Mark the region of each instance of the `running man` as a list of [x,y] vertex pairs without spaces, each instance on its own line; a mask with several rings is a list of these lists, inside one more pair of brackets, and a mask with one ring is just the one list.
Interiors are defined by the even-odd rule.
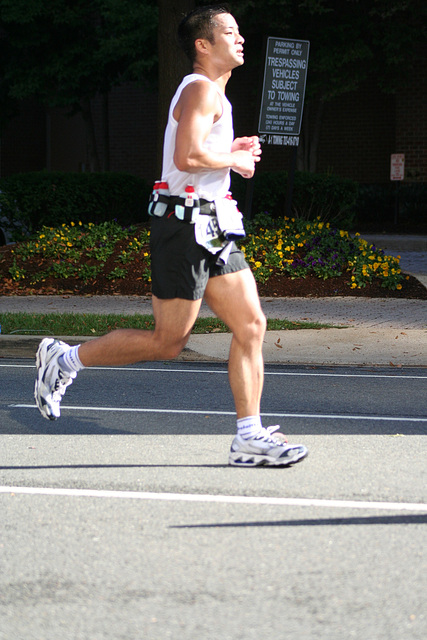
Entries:
[[228,370],[237,418],[237,433],[231,444],[229,464],[237,466],[286,466],[302,460],[308,453],[306,446],[288,444],[282,434],[275,433],[279,427],[262,427],[260,407],[264,373],[262,346],[266,325],[254,278],[242,254],[233,240],[244,235],[240,214],[229,195],[230,169],[247,178],[252,177],[261,155],[259,139],[255,136],[234,139],[231,105],[225,95],[225,89],[233,69],[244,64],[243,43],[236,21],[224,4],[198,7],[184,18],[178,28],[179,43],[193,64],[193,73],[184,78],[171,102],[163,149],[162,194],[155,188],[151,201],[152,302],[155,325],[154,331],[118,330],[75,347],[51,338],[45,338],[38,347],[36,363],[35,401],[43,417],[53,420],[60,416],[60,403],[65,391],[81,369],[93,366],[117,366],[143,361],[172,359],[179,355],[187,342],[204,298],[211,309],[232,331]]

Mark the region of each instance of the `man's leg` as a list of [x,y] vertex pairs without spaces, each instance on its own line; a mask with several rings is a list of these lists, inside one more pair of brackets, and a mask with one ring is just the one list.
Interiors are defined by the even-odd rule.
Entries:
[[169,299],[164,300],[153,296],[152,303],[155,322],[155,329],[151,331],[126,329],[114,331],[99,338],[82,344],[78,353],[81,362],[85,367],[94,366],[112,366],[129,364],[140,361],[150,361],[162,359],[172,359],[180,353],[187,342],[201,306],[201,300]]
[[254,278],[250,269],[245,269],[238,272],[214,277],[210,279],[205,292],[205,299],[208,305],[220,319],[224,321],[233,333],[229,359],[229,377],[238,419],[248,416],[259,415],[264,376],[264,367],[262,353],[262,346],[266,325],[265,317],[262,311]]
[[301,460],[309,453],[304,445],[289,445],[284,439],[273,436],[278,427],[263,428],[260,415],[260,403],[263,385],[264,369],[262,354],[262,345],[265,332],[266,322],[260,303],[254,278],[249,268],[235,273],[214,277],[209,280],[205,295],[206,301],[212,309],[229,327],[233,333],[229,363],[229,377],[236,407],[238,432],[231,445],[228,463],[234,466],[288,466]]
[[161,300],[153,296],[153,310],[155,318],[155,327],[154,331],[132,330],[118,330],[83,344],[76,348],[70,347],[61,341],[46,338],[41,342],[36,355],[37,373],[34,392],[36,403],[43,417],[53,420],[60,416],[60,403],[68,385],[72,383],[79,370],[87,366],[104,366],[123,365],[146,360],[171,359],[177,356],[186,344],[201,305],[201,300],[194,301],[179,299]]

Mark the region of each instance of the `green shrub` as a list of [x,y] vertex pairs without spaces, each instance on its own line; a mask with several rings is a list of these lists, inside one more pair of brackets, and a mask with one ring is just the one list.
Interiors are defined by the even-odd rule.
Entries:
[[19,174],[0,179],[0,208],[2,217],[8,220],[7,226],[14,234],[17,241],[22,231],[32,233],[46,226],[50,227],[77,221],[97,223],[115,219],[121,224],[126,225],[147,220],[147,206],[150,189],[144,181],[130,174],[118,173],[69,173],[44,171]]
[[304,172],[298,172],[295,177],[295,184],[292,202],[293,215],[304,220],[314,220],[319,219],[323,222],[329,222],[346,229],[350,228],[353,222],[355,214],[355,207],[358,191],[358,185],[354,181],[329,174],[315,174]]
[[[406,224],[413,230],[419,226],[421,233],[426,229],[426,218],[427,184],[423,183],[389,183],[387,184],[378,184],[360,185],[356,206],[357,213],[356,224],[359,229],[388,230],[392,231],[397,222],[403,232]],[[396,197],[398,193],[398,214],[396,220]]]
[[[333,175],[327,174],[316,174],[305,172],[295,172],[291,212],[293,217],[308,220],[315,220],[319,218],[324,222],[329,222],[346,229],[350,228],[353,224],[356,211],[355,205],[359,188],[356,182]],[[288,174],[284,171],[256,173],[254,179],[252,211],[252,217],[266,210],[272,218],[284,217],[285,211],[286,196],[288,185]],[[246,186],[240,177],[232,175],[232,190],[234,197],[238,200],[241,210],[245,211],[246,195]]]

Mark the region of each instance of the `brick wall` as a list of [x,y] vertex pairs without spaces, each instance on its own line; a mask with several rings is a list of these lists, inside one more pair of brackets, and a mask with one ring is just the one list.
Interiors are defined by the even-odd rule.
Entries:
[[[423,69],[419,68],[410,76],[408,89],[393,96],[382,94],[373,81],[356,93],[344,95],[327,104],[325,108],[318,155],[318,171],[328,171],[365,183],[388,183],[390,179],[390,154],[405,153],[407,177],[414,180],[427,182],[427,120],[426,116],[427,92],[426,76]],[[3,136],[1,148],[1,175],[46,168],[50,157],[52,169],[79,171],[87,161],[87,147],[83,123],[79,115],[68,121],[63,112],[55,111],[51,113],[50,146],[44,109],[27,101],[22,106],[20,116],[11,121]],[[156,159],[158,139],[163,133],[157,131],[157,95],[148,88],[128,84],[113,89],[109,99],[109,111],[111,170],[128,172],[152,182],[158,174]],[[259,103],[259,82],[254,80],[254,70],[243,68],[236,71],[229,84],[228,94],[233,105],[235,120],[235,135],[256,134]],[[265,145],[259,171],[288,169],[290,165],[290,149]],[[103,159],[101,124],[102,105],[101,98],[92,101],[101,163]]]
[[31,101],[24,101],[20,106],[19,115],[13,119],[3,133],[1,141],[0,176],[6,176],[16,173],[45,169],[47,165],[46,146],[46,117],[44,109]]
[[374,82],[370,82],[362,87],[357,93],[350,93],[339,97],[327,104],[326,102],[319,146],[318,171],[334,173],[364,183],[385,182],[389,180],[390,170],[390,154],[396,152],[395,139],[396,113],[394,96],[382,94]]
[[[156,168],[156,151],[158,135],[157,128],[157,94],[149,89],[131,84],[127,84],[114,88],[109,97],[110,171],[124,171],[145,178],[150,182],[154,181],[157,173]],[[100,97],[92,101],[100,159],[102,165],[104,154],[102,136],[102,102]]]
[[400,91],[396,97],[396,153],[405,153],[405,179],[413,181],[420,181],[427,182],[427,79],[425,67],[420,65],[412,71],[407,88]]
[[[317,171],[330,172],[364,183],[390,183],[390,155],[394,153],[405,153],[406,167],[405,180],[427,181],[427,75],[420,65],[409,74],[407,88],[394,95],[382,93],[374,81],[365,84],[359,91],[341,96],[325,105],[319,146]],[[233,104],[236,135],[243,135],[254,130],[259,106],[259,81],[254,79],[254,71],[244,67],[235,72],[228,86],[228,94]],[[290,149],[264,145],[263,158],[257,171],[268,171],[289,168],[291,157]]]

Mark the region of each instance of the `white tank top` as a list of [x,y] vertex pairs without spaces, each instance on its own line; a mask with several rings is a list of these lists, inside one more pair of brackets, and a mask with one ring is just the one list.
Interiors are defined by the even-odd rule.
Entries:
[[[202,198],[210,200],[221,197],[225,197],[230,187],[230,169],[212,170],[202,170],[195,173],[190,173],[179,171],[173,161],[178,123],[173,116],[173,111],[178,101],[182,91],[188,84],[198,80],[210,82],[218,89],[216,85],[204,75],[198,74],[191,74],[183,78],[171,102],[163,147],[163,158],[162,181],[168,182],[170,194],[174,196],[181,195],[189,184],[193,185],[196,193]],[[213,124],[211,131],[205,142],[205,147],[215,152],[230,152],[234,137],[231,105],[227,98],[218,91],[221,98],[223,110],[221,117]]]

